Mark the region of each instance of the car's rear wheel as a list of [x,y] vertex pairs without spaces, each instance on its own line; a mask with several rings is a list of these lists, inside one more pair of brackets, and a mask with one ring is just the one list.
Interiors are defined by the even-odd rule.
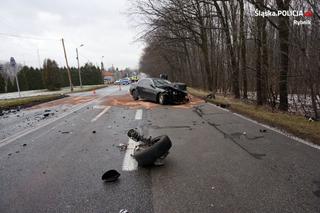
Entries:
[[166,104],[166,96],[162,93],[160,93],[158,97],[158,100],[159,104],[163,105]]
[[132,96],[135,101],[139,99],[139,96],[137,90],[133,90],[132,92]]

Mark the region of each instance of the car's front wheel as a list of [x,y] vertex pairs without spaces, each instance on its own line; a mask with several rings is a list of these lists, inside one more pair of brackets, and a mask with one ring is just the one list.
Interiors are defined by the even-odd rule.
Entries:
[[158,97],[158,100],[159,104],[163,105],[166,104],[166,96],[162,93],[160,93]]
[[139,96],[137,90],[133,90],[132,92],[132,96],[135,101],[139,99]]

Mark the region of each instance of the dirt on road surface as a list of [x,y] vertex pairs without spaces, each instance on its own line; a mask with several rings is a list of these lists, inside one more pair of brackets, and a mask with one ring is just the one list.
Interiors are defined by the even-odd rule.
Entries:
[[[157,103],[143,100],[134,101],[130,95],[131,94],[124,94],[126,95],[113,96],[109,96],[103,99],[101,103],[100,102],[101,105],[110,106],[118,106],[127,107],[130,109],[138,109],[136,108],[151,109],[161,107],[161,105]],[[201,99],[197,98],[193,96],[190,96],[190,100],[188,103],[184,104],[171,105],[167,105],[165,106],[176,108],[186,108],[186,109],[190,108],[205,102]]]
[[31,108],[29,109],[37,109],[44,108],[48,108],[60,105],[75,105],[85,103],[91,101],[97,97],[95,96],[77,96],[73,97],[68,97],[61,99],[49,102],[34,106]]

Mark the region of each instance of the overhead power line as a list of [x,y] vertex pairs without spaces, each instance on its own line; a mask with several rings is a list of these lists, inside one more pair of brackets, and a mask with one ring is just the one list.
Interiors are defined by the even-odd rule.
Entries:
[[2,33],[0,31],[0,36],[11,37],[19,38],[24,39],[39,40],[49,40],[60,41],[61,39],[48,38],[40,37],[31,36],[21,35],[16,34]]

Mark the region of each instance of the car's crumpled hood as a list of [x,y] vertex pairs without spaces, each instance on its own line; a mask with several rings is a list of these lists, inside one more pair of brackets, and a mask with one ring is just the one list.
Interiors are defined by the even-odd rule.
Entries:
[[185,91],[177,88],[172,85],[165,85],[163,86],[158,86],[158,88],[166,90],[171,90],[175,91],[180,92],[186,95],[188,93]]

